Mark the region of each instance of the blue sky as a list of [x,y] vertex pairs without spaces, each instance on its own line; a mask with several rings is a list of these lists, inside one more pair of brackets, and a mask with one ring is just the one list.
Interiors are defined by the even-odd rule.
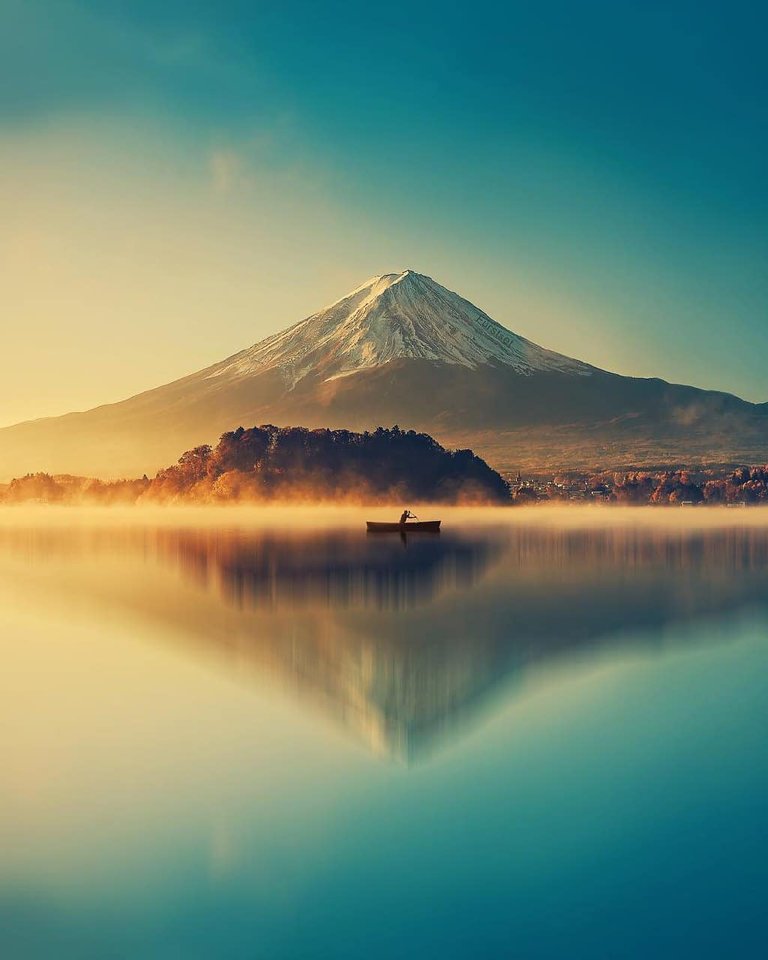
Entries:
[[511,328],[545,345],[625,374],[662,376],[768,401],[768,231],[768,71],[764,50],[768,11],[763,3],[614,2],[357,4],[353,3],[48,2],[0,0],[0,255],[0,271],[14,363],[4,374],[10,389],[0,405],[0,423],[112,400],[203,366],[305,315],[376,273],[412,266],[464,294]]

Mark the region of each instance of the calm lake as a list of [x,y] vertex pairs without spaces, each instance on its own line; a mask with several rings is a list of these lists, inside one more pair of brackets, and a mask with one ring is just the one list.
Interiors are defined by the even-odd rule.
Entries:
[[335,958],[747,958],[765,956],[768,854],[768,510],[444,510],[440,536],[365,535],[363,520],[382,511],[87,511],[41,507],[0,513],[0,952],[3,960]]

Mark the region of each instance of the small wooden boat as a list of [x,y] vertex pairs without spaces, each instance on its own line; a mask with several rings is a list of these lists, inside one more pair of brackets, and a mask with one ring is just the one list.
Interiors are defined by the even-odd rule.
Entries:
[[403,523],[395,522],[383,522],[367,521],[367,528],[368,532],[385,533],[439,532],[441,520],[432,520],[430,521],[412,521]]

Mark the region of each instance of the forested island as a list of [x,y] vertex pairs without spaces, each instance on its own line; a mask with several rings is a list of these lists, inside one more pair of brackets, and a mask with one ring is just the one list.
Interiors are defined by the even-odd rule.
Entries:
[[53,503],[253,503],[275,501],[389,502],[508,503],[510,498],[508,482],[470,450],[447,450],[427,434],[401,430],[398,426],[363,432],[265,425],[246,429],[242,427],[222,435],[216,446],[202,445],[185,452],[176,464],[158,472],[153,479],[106,481],[38,473],[13,480],[0,495],[6,503],[37,501]]
[[527,505],[582,502],[631,505],[733,505],[768,504],[768,465],[716,469],[692,468],[668,470],[553,474],[505,478],[470,450],[448,450],[427,434],[402,430],[397,426],[361,432],[266,425],[224,433],[216,446],[202,445],[185,452],[174,465],[159,471],[154,478],[103,480],[68,475],[30,474],[0,486],[0,502],[9,504],[29,502],[61,503],[144,504],[192,503],[211,504],[309,501],[344,503],[434,503]]

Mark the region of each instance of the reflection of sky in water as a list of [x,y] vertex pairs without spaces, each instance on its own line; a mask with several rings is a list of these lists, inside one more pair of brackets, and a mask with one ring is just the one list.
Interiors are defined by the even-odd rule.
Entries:
[[[99,530],[4,529],[0,534],[2,800],[0,804],[0,943],[10,957],[495,956],[692,956],[755,955],[768,851],[761,824],[768,784],[764,746],[768,529],[670,530],[479,527],[415,544],[328,529],[287,535],[170,527]],[[382,752],[409,763],[381,763]]]

